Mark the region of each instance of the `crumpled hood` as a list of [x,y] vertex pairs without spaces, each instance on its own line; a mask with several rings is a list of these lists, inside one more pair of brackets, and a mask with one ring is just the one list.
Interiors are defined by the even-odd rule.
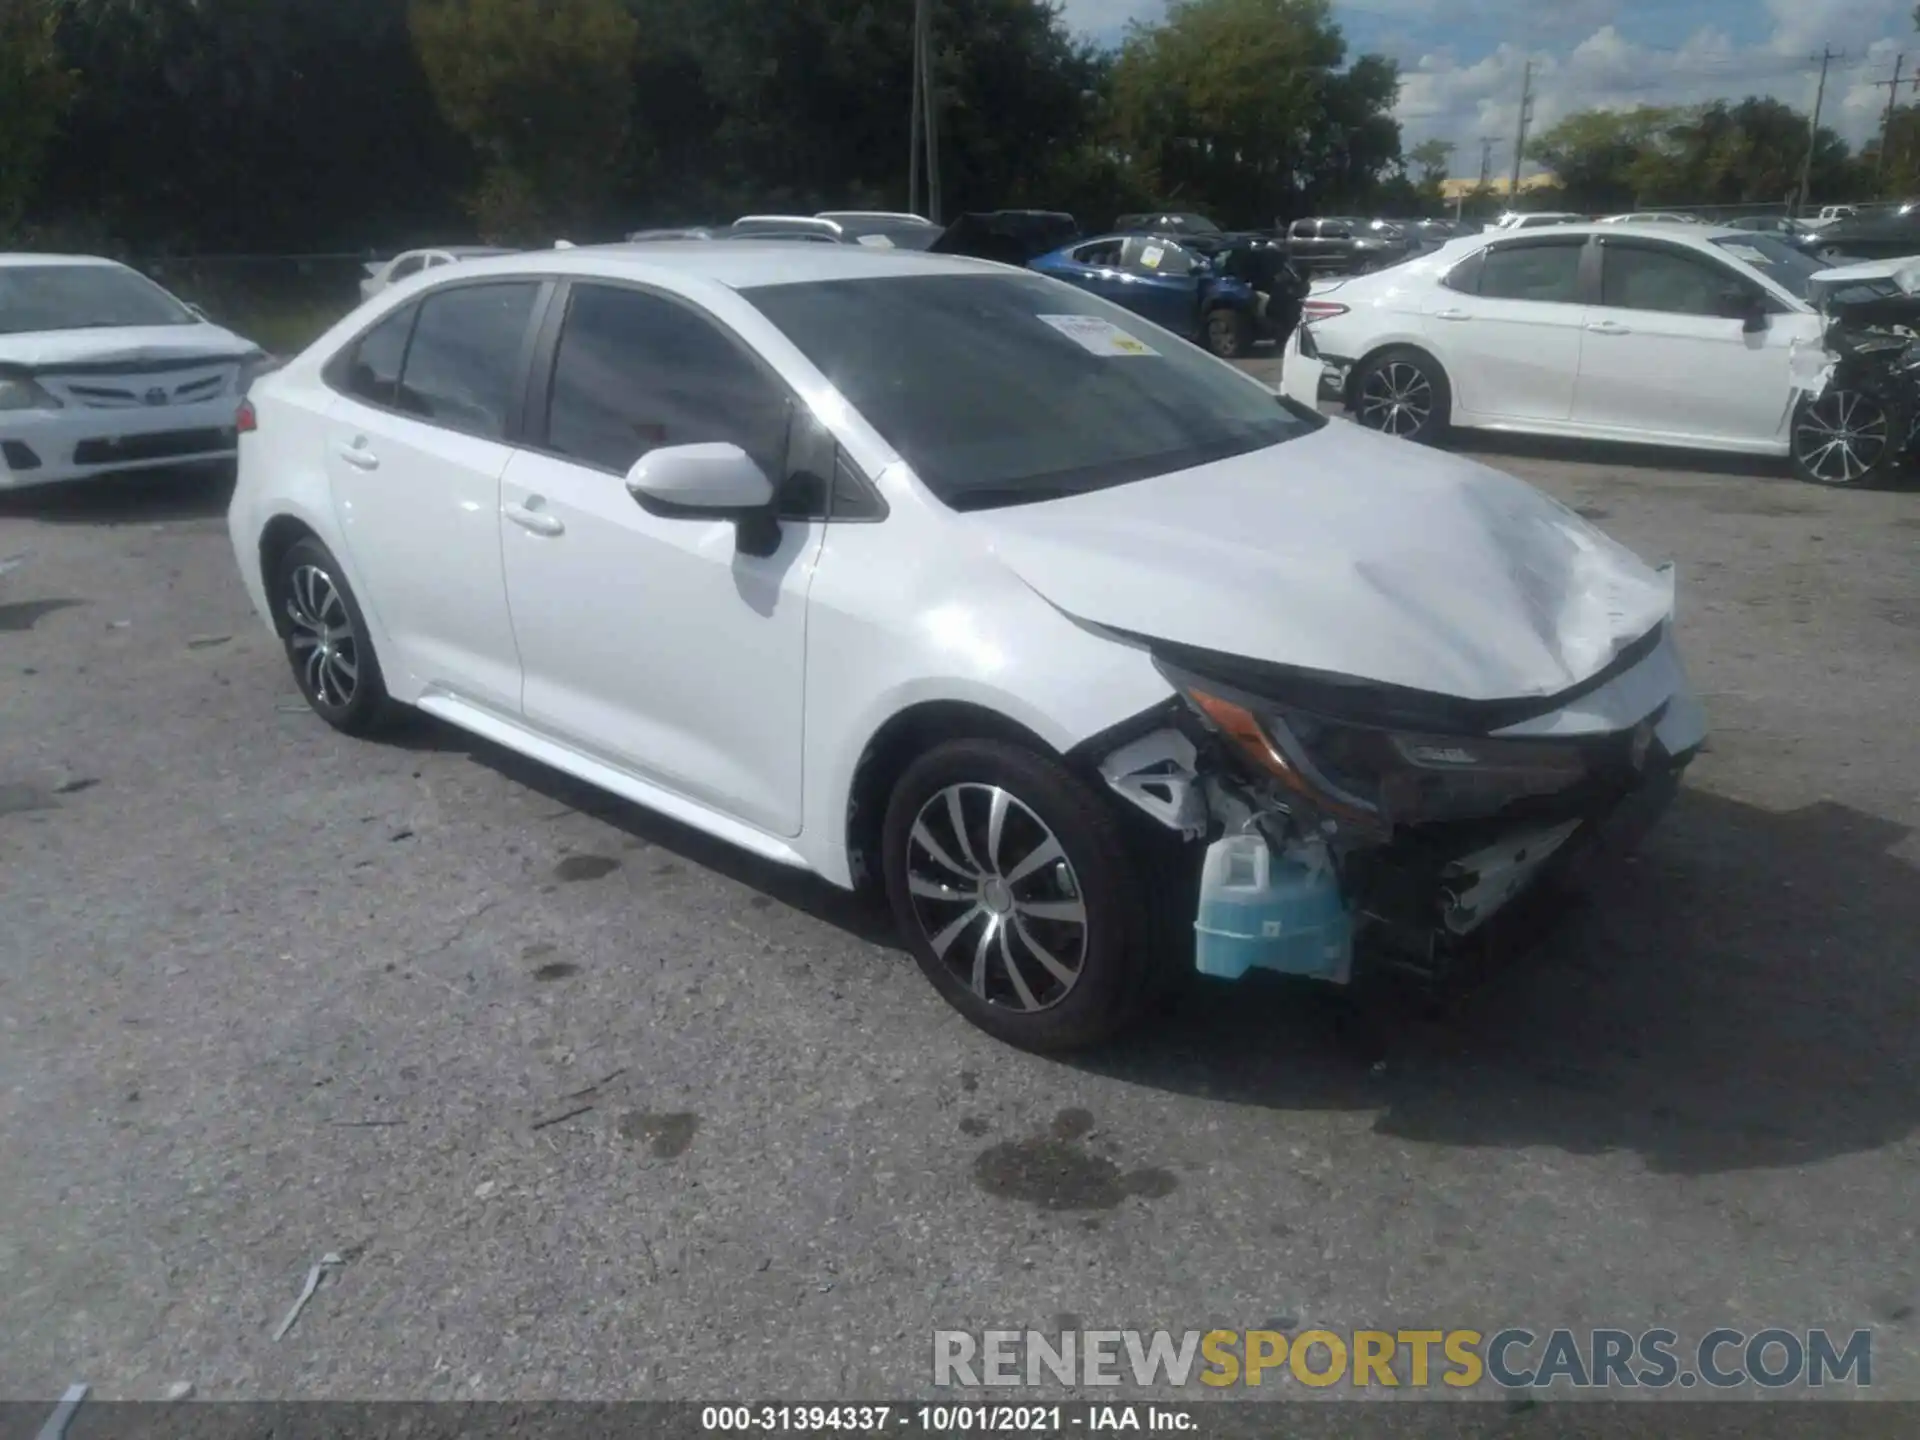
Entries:
[[257,353],[259,348],[222,327],[205,323],[192,325],[64,330],[0,335],[0,364],[40,369],[76,365],[232,358],[236,359]]
[[1231,460],[1062,500],[967,514],[999,558],[1045,599],[1082,621],[1222,653],[1472,700],[1545,697],[1586,681],[1672,613],[1672,569],[1655,570],[1568,509],[1523,482],[1484,466],[1334,421],[1308,436]]

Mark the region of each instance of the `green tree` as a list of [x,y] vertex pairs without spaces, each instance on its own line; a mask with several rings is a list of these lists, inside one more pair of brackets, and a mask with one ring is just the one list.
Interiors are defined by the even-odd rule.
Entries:
[[1418,168],[1416,181],[1420,188],[1437,194],[1448,177],[1450,164],[1455,147],[1452,143],[1435,138],[1421,143],[1408,152],[1407,159]]
[[58,14],[48,0],[0,0],[0,239],[17,231],[38,191],[40,177],[62,119],[76,93],[75,78],[63,63],[57,46]]
[[1210,209],[1226,222],[1266,224],[1309,203],[1369,191],[1399,158],[1398,128],[1389,115],[1399,85],[1392,62],[1369,55],[1343,71],[1347,47],[1326,0],[1174,0],[1162,24],[1133,26],[1114,67],[1114,118],[1117,144],[1163,201]]
[[432,92],[446,122],[473,146],[481,162],[481,179],[470,201],[484,238],[525,243],[549,242],[557,232],[601,225],[629,138],[638,25],[621,0],[415,0],[410,13],[411,30]]
[[140,258],[166,251],[314,251],[454,239],[462,219],[450,196],[467,181],[464,153],[443,126],[427,91],[406,25],[404,0],[58,0],[61,59],[84,83],[49,158],[42,187],[43,209],[80,243],[130,249]]

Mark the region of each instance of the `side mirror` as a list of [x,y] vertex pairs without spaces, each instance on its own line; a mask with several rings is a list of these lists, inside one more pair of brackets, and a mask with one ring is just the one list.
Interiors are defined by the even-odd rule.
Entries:
[[727,442],[706,442],[656,448],[636,462],[627,475],[626,489],[644,510],[664,518],[730,518],[736,521],[741,551],[764,557],[779,547],[779,526],[774,512],[775,486],[760,467],[740,446]]
[[1755,333],[1766,330],[1769,310],[1766,300],[1759,292],[1742,287],[1731,287],[1720,294],[1716,308],[1721,317],[1741,320],[1743,333]]

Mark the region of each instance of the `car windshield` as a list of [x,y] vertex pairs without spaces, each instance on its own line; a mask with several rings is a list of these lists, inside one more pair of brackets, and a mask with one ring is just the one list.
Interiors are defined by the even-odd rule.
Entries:
[[1184,341],[1088,294],[1038,275],[934,274],[766,286],[741,292],[812,361],[943,502],[962,511],[1041,501],[1146,479],[1280,444],[1324,425],[1322,417],[1281,398]]
[[1798,299],[1807,300],[1809,296],[1809,280],[1815,274],[1828,267],[1772,234],[1755,232],[1715,238],[1713,243],[1730,255],[1752,266]]
[[0,334],[82,329],[185,325],[197,323],[197,317],[178,300],[141,275],[114,265],[0,265]]

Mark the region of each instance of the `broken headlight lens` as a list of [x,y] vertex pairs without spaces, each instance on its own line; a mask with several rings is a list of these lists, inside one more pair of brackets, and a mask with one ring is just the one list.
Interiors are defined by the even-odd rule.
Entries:
[[1524,797],[1557,794],[1582,782],[1589,770],[1582,748],[1565,743],[1431,735],[1369,727],[1275,706],[1250,707],[1195,688],[1187,694],[1251,762],[1321,808],[1346,818],[1388,825],[1489,817]]

